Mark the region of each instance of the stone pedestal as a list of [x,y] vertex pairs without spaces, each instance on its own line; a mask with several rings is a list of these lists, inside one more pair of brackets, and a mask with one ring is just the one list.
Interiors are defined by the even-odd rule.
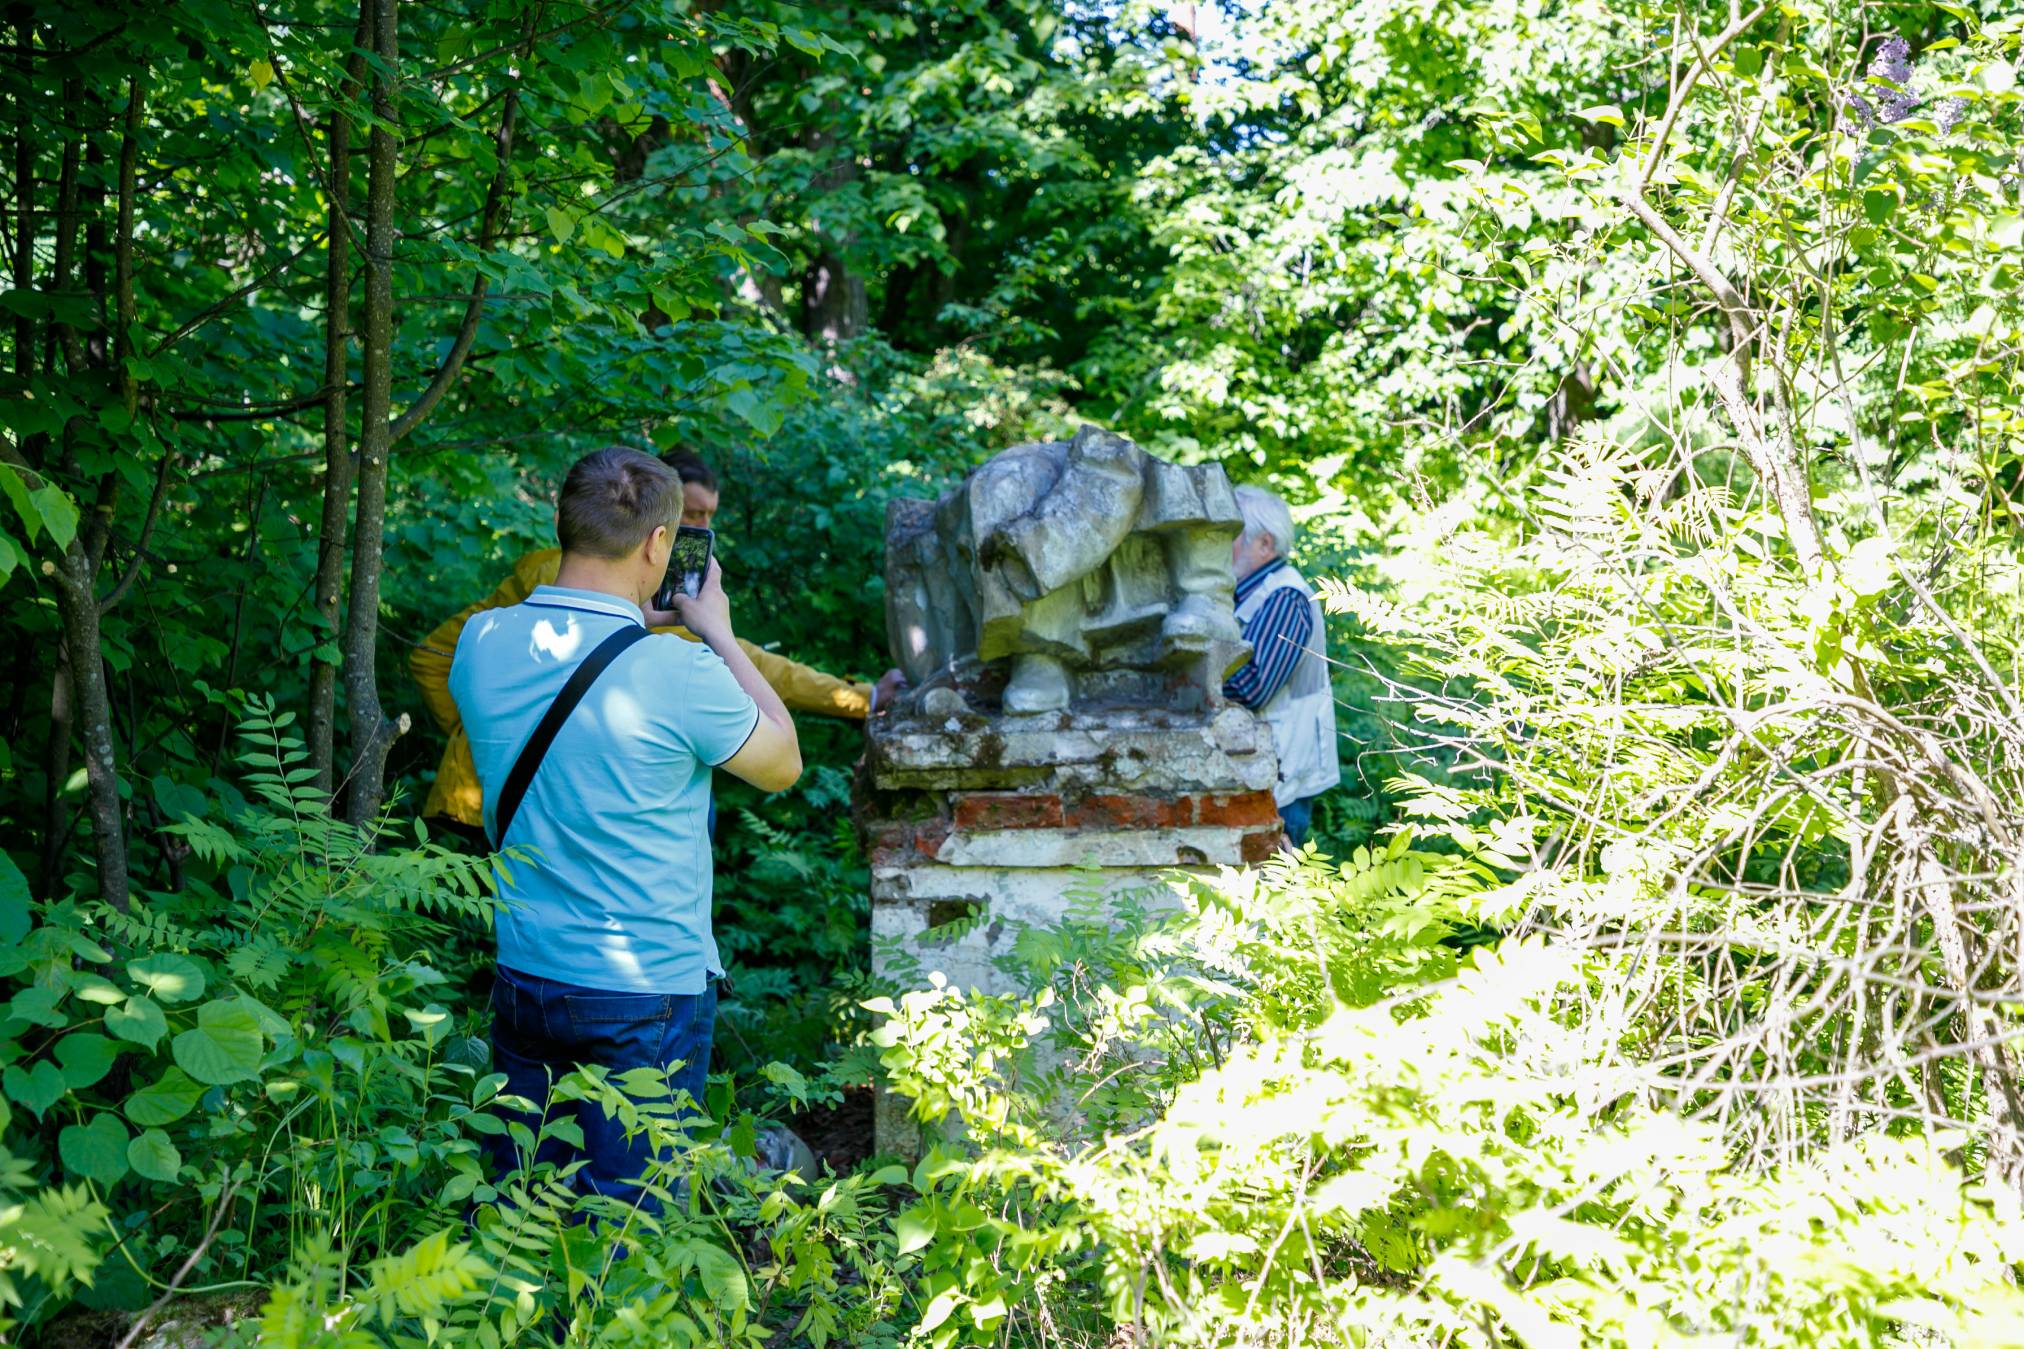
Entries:
[[[1069,891],[1110,893],[1149,887],[1176,870],[1260,862],[1276,849],[1281,833],[1272,794],[1276,768],[1269,731],[1244,708],[1224,706],[1205,710],[1091,709],[1032,715],[921,712],[874,721],[858,790],[857,819],[871,868],[872,924],[878,973],[892,973],[880,950],[896,939],[920,959],[922,973],[939,970],[958,988],[1009,991],[992,960],[1010,947],[1017,924],[1042,925],[1061,918]],[[915,1154],[920,1140],[903,1102],[882,1097],[876,1118],[879,1150]]]

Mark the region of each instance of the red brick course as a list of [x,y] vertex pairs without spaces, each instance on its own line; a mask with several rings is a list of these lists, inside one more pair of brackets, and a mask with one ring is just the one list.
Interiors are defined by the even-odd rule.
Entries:
[[1064,827],[1064,815],[1061,797],[1051,794],[994,793],[963,793],[954,798],[952,814],[954,828],[961,830],[1001,830]]
[[1083,798],[1069,807],[1065,816],[1068,827],[1145,829],[1178,827],[1189,823],[1189,800],[1134,795],[1098,794]]
[[1276,849],[1280,835],[1277,811],[1271,792],[1173,797],[1133,794],[1095,794],[1067,801],[1057,794],[1007,791],[952,793],[945,814],[922,819],[880,822],[869,829],[865,840],[867,857],[876,866],[900,865],[915,857],[934,857],[952,832],[992,832],[1056,828],[1129,830],[1176,829],[1197,826],[1243,829],[1242,854],[1246,861],[1263,861]]
[[888,823],[871,831],[865,839],[866,858],[872,866],[902,866],[917,857],[934,858],[951,832],[950,822],[940,819],[930,819],[925,821]]
[[1194,820],[1199,825],[1254,826],[1273,824],[1278,820],[1277,808],[1272,793],[1265,790],[1233,796],[1202,796],[1194,799]]

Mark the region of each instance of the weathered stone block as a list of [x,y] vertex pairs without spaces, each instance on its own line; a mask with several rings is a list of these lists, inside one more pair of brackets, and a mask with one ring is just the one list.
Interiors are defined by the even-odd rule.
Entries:
[[[1242,708],[1190,715],[1154,708],[1018,717],[883,718],[872,724],[866,760],[857,783],[857,817],[870,863],[875,965],[881,976],[916,967],[920,980],[938,972],[959,989],[1011,991],[995,962],[1010,951],[1022,927],[1058,923],[1073,894],[1094,894],[1107,903],[1130,891],[1154,905],[1172,894],[1164,882],[1176,872],[1240,865],[1270,856],[1280,837],[1269,788],[1276,776],[1268,738]],[[881,1098],[875,1119],[879,1150],[913,1154],[920,1142],[903,1104]]]

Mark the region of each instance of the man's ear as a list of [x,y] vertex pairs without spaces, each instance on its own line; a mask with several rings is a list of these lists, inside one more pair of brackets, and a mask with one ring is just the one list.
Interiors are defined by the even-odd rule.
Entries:
[[646,538],[644,544],[643,561],[657,567],[664,567],[672,548],[673,537],[670,529],[666,524],[655,527]]

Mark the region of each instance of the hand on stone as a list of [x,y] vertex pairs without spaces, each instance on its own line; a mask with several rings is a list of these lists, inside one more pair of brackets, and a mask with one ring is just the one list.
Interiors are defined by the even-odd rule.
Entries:
[[873,698],[873,706],[875,713],[883,713],[889,710],[900,693],[909,687],[909,682],[901,670],[894,668],[889,670],[876,682]]

